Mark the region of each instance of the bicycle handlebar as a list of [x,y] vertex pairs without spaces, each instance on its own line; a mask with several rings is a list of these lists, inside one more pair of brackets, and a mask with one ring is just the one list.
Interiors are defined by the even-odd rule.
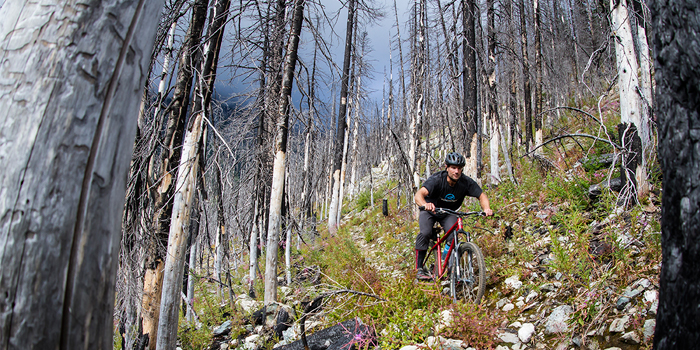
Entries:
[[[460,212],[445,208],[440,208],[436,207],[435,209],[435,213],[438,214],[451,214],[461,216],[486,216],[486,213],[482,211]],[[423,211],[426,208],[423,206],[419,206],[419,210]]]

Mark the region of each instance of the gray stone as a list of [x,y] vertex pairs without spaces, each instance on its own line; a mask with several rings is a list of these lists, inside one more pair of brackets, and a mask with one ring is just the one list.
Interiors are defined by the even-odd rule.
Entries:
[[236,301],[236,305],[237,305],[243,309],[246,313],[251,313],[254,311],[259,309],[262,305],[262,303],[254,300],[247,295],[246,294],[242,294],[240,295],[239,295]]
[[505,305],[504,306],[502,310],[506,312],[513,310],[515,307],[515,305],[511,303],[509,303]]
[[625,289],[624,293],[623,294],[624,296],[629,298],[632,299],[634,298],[645,290],[645,288],[641,286],[637,286],[639,287],[633,288],[629,287]]
[[517,275],[515,275],[506,279],[505,282],[506,286],[514,290],[516,290],[522,287],[522,283]]
[[634,345],[638,345],[641,341],[640,337],[636,331],[632,331],[622,335],[621,340],[626,343]]
[[570,317],[570,314],[574,311],[572,307],[568,305],[561,305],[553,310],[549,317],[547,319],[545,326],[545,334],[556,334],[566,332],[569,330],[568,321]]
[[599,342],[595,339],[591,339],[586,341],[586,349],[589,350],[600,350],[600,346]]
[[651,282],[646,278],[642,278],[634,283],[633,285],[640,286],[645,289],[647,289],[651,286]]
[[540,290],[544,292],[553,292],[557,290],[557,289],[554,284],[550,283],[547,283],[540,286]]
[[529,343],[535,333],[535,327],[533,323],[526,323],[522,325],[522,326],[518,331],[518,337],[522,343]]
[[525,299],[525,303],[529,303],[538,296],[538,293],[533,290],[529,292]]
[[655,319],[650,319],[645,321],[643,328],[643,332],[644,342],[648,342],[653,338],[655,330]]
[[614,333],[621,333],[625,331],[627,324],[629,321],[629,316],[626,315],[621,318],[614,319],[610,325],[609,330],[609,332]]
[[655,300],[649,308],[648,312],[651,314],[656,315],[658,307],[658,300],[659,299]]
[[253,334],[245,338],[244,344],[243,345],[245,349],[250,350],[254,350],[259,348],[261,346],[257,343],[259,343],[261,336],[257,334]]
[[227,333],[230,332],[231,327],[232,323],[229,319],[222,324],[222,325],[218,327],[213,331],[213,335],[214,337],[222,335]]
[[658,299],[658,292],[654,290],[649,290],[644,292],[644,298],[645,302],[652,303]]
[[520,342],[518,335],[508,332],[498,333],[498,338],[502,340],[503,342],[508,343],[515,344],[519,344]]
[[409,345],[405,346],[399,349],[402,350],[418,350],[419,348],[418,346],[414,345]]
[[627,305],[631,301],[630,298],[623,296],[622,296],[617,300],[616,305],[617,310],[618,310],[622,311]]
[[439,321],[434,327],[435,334],[438,334],[442,332],[445,328],[449,328],[452,325],[454,318],[451,310],[445,310],[440,313],[440,319]]
[[463,350],[463,344],[464,344],[462,340],[448,339],[442,337],[438,337],[430,336],[425,341],[425,345],[429,348],[433,349],[454,350]]

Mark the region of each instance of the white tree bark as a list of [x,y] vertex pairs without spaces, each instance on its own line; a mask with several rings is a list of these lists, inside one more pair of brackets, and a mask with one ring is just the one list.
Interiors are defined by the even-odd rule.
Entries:
[[[192,304],[194,297],[195,274],[194,274],[196,263],[197,251],[199,239],[195,239],[190,248],[189,257],[189,265],[190,271],[188,271],[189,275],[187,286],[187,303]],[[191,308],[187,308],[186,319],[189,323],[194,321],[194,314]]]
[[646,170],[646,151],[649,147],[650,137],[649,120],[645,117],[646,113],[642,113],[642,103],[639,92],[640,86],[638,72],[639,67],[634,49],[634,42],[631,29],[627,0],[620,0],[616,5],[616,0],[611,0],[610,4],[612,15],[612,31],[616,34],[615,43],[616,60],[618,71],[618,87],[620,98],[621,123],[636,125],[637,133],[641,140],[642,147],[640,161],[633,174],[637,184],[636,195],[647,193],[649,189]]
[[266,305],[277,301],[277,257],[281,217],[282,200],[284,195],[284,190],[287,146],[287,137],[290,111],[289,102],[291,98],[291,92],[297,58],[297,52],[300,33],[303,21],[304,0],[296,0],[292,26],[287,44],[282,82],[279,99],[275,145],[275,155],[270,203],[270,213],[267,242],[264,301]]
[[[222,268],[223,264],[224,257],[225,227],[219,226],[217,224],[217,230],[215,242],[215,256],[214,267],[215,277],[219,282],[223,282]],[[223,287],[223,284],[219,283],[218,285],[217,292],[219,297],[222,302],[225,298]],[[219,213],[220,216],[224,213]],[[223,200],[220,197],[219,200]]]
[[255,205],[253,219],[253,223],[249,239],[249,289],[252,290],[256,276],[257,256],[257,246],[258,226],[257,222],[258,212],[258,201],[255,201]]
[[286,163],[286,151],[282,150],[278,150],[275,154],[273,170],[273,179],[271,191],[270,206],[270,215],[269,219],[266,255],[265,286],[264,300],[265,305],[277,301],[277,259],[279,235],[281,220],[281,209],[284,184],[284,174]]
[[490,124],[490,134],[489,145],[490,155],[490,169],[491,169],[489,182],[498,185],[501,181],[499,161],[500,131],[500,124],[496,118],[492,118]]
[[176,345],[179,303],[183,280],[184,263],[189,227],[192,200],[196,189],[196,184],[199,161],[199,142],[202,134],[203,124],[203,113],[198,113],[190,123],[185,138],[176,183],[173,208],[170,227],[164,272],[162,294],[158,327],[156,350],[163,350],[174,349]]
[[291,285],[292,282],[291,277],[291,255],[292,235],[292,231],[289,226],[286,231],[285,250],[285,273],[286,277],[287,285]]
[[0,267],[0,349],[112,349],[114,295],[120,232],[126,185],[126,179],[134,142],[138,110],[163,1],[41,1],[7,0],[0,10],[0,148]]
[[361,91],[361,76],[359,73],[357,77],[356,90],[355,106],[354,115],[355,113],[352,135],[352,139],[351,162],[352,166],[351,170],[350,187],[349,193],[351,196],[355,195],[358,191],[356,187],[356,174],[359,161],[357,153],[358,145],[359,114],[360,106],[360,98],[359,91]]
[[340,174],[342,170],[338,169],[332,172],[332,186],[330,194],[330,203],[328,207],[328,226],[331,231],[335,230],[338,224],[338,208],[339,204],[340,182]]
[[170,29],[168,34],[167,45],[165,52],[165,54],[162,71],[160,77],[157,100],[158,102],[155,107],[154,116],[158,116],[160,112],[161,105],[162,105],[167,83],[167,78],[169,73],[170,67],[170,63],[173,50],[174,40],[175,31],[177,27],[177,21],[173,21]]
[[342,217],[342,208],[345,194],[345,190],[346,176],[348,164],[348,148],[350,140],[349,135],[350,131],[349,126],[351,122],[350,114],[348,112],[346,122],[347,127],[345,129],[345,133],[343,145],[342,161],[341,166],[339,188],[338,201],[336,217],[336,224],[339,225],[341,221]]
[[201,151],[199,147],[203,138],[204,126],[204,121],[210,106],[219,54],[228,11],[230,4],[230,0],[216,0],[212,8],[208,29],[207,38],[202,48],[203,54],[198,73],[198,77],[193,100],[190,119],[187,124],[177,176],[169,234],[160,311],[160,317],[158,325],[156,350],[167,350],[174,349],[176,345],[178,324],[179,298],[184,272],[184,260],[189,229],[192,200],[196,187],[199,168],[199,155],[207,153]]

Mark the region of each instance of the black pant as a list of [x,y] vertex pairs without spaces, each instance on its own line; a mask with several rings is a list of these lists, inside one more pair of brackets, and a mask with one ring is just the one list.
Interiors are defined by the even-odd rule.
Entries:
[[427,211],[421,211],[419,215],[419,225],[420,231],[416,238],[415,249],[418,250],[427,250],[429,247],[430,238],[437,240],[433,232],[433,226],[436,221],[442,226],[443,230],[447,231],[457,222],[458,218],[457,216],[449,214],[437,215]]

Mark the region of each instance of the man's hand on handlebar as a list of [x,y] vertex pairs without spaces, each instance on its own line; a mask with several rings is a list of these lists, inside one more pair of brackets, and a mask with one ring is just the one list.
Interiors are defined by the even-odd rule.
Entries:
[[427,203],[423,206],[423,210],[429,211],[430,212],[434,214],[435,212],[436,207],[435,207],[434,203],[426,202]]
[[492,216],[494,215],[493,211],[489,208],[490,209],[484,209],[483,212],[484,212],[486,216]]

